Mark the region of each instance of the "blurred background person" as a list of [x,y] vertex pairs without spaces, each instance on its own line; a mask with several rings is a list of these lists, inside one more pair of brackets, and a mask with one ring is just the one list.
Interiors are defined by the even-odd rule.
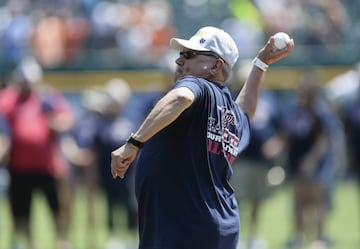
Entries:
[[[0,150],[0,168],[1,172],[5,172],[7,170],[4,168],[7,163],[10,145],[10,131],[8,123],[4,116],[0,112],[0,145],[1,143]],[[1,182],[0,185],[4,186],[4,182]],[[3,193],[4,192],[0,190],[0,192],[2,192]]]
[[360,63],[357,63],[353,71],[357,77],[357,88],[355,92],[355,98],[350,102],[349,102],[344,111],[344,122],[346,134],[349,156],[349,163],[348,172],[350,176],[355,178],[360,185]]
[[308,243],[315,245],[321,244],[322,248],[328,248],[330,241],[326,234],[326,224],[327,218],[332,208],[332,193],[339,167],[343,167],[347,163],[337,161],[337,157],[343,158],[336,144],[344,145],[342,133],[342,127],[337,116],[323,96],[316,74],[312,70],[305,72],[299,83],[295,96],[290,96],[288,104],[284,111],[282,133],[287,160],[286,167],[288,178],[292,186],[294,202],[294,236],[288,241],[287,248],[301,248]]
[[31,57],[25,57],[15,69],[11,83],[0,91],[0,112],[5,118],[9,125],[10,131],[9,135],[10,139],[9,156],[7,164],[10,176],[9,198],[14,224],[14,249],[28,244],[29,248],[37,248],[33,241],[30,226],[32,196],[35,190],[41,190],[48,203],[56,225],[56,231],[59,241],[59,247],[64,248],[69,245],[66,241],[67,232],[62,223],[60,210],[59,193],[56,180],[63,176],[66,168],[58,146],[58,136],[72,127],[74,119],[70,106],[61,93],[43,83],[42,79],[43,73],[39,64]]
[[[132,95],[131,89],[126,81],[117,77],[106,82],[104,86],[98,89],[86,90],[83,95],[82,104],[86,109],[85,117],[79,120],[73,133],[72,142],[68,139],[67,144],[72,143],[72,146],[64,146],[66,151],[65,155],[75,164],[85,166],[89,174],[89,184],[90,207],[93,206],[93,195],[95,191],[94,187],[101,191],[105,196],[106,200],[107,214],[107,225],[109,236],[107,248],[111,248],[117,246],[119,247],[126,242],[119,241],[117,234],[121,221],[118,220],[121,206],[125,208],[126,218],[126,229],[132,233],[136,232],[137,224],[137,203],[135,198],[134,183],[134,170],[130,171],[127,179],[123,181],[118,181],[111,179],[111,173],[108,169],[110,162],[109,154],[116,148],[127,140],[129,133],[134,129],[133,124],[131,119],[125,115],[127,105]],[[94,209],[91,215],[96,217],[96,212]]]
[[93,89],[85,89],[79,96],[80,100],[79,107],[79,113],[75,124],[73,128],[62,136],[60,141],[61,150],[70,165],[69,183],[67,187],[68,199],[68,205],[66,207],[67,217],[70,223],[73,217],[72,216],[73,205],[79,191],[84,191],[86,196],[86,233],[89,239],[86,245],[90,245],[94,246],[93,233],[96,227],[95,220],[96,214],[95,209],[97,189],[97,177],[95,165],[95,156],[92,148],[87,146],[88,143],[86,139],[88,133],[93,133],[93,121],[105,107],[103,106],[105,95],[101,92],[100,87]]
[[7,196],[9,181],[9,176],[8,171],[6,167],[10,145],[10,138],[9,134],[10,134],[9,128],[4,116],[0,114],[0,233],[4,232],[3,231],[3,222],[5,218],[1,203],[2,201],[7,200]]
[[328,82],[327,82],[325,90],[326,96],[336,109],[344,125],[349,163],[346,174],[351,178],[355,177],[359,183],[360,181],[360,113],[360,62],[354,65],[351,69],[341,74],[336,76]]
[[[357,84],[357,88],[354,92],[355,96],[346,106],[343,113],[343,120],[345,128],[346,139],[347,143],[349,162],[347,169],[346,175],[348,179],[355,179],[357,186],[357,193],[358,203],[360,204],[360,63],[357,63],[352,70],[347,73],[353,75],[353,79],[352,83]],[[358,206],[358,213],[360,213],[360,205]],[[360,222],[357,223],[360,225]],[[360,236],[359,239],[360,242]]]
[[[278,152],[271,144],[272,139],[277,137],[279,126],[279,113],[277,109],[278,105],[276,95],[268,89],[263,88],[260,93],[254,118],[251,122],[251,132],[252,136],[248,147],[244,150],[242,155],[235,160],[233,167],[233,176],[231,179],[231,183],[235,190],[235,194],[240,206],[240,213],[242,218],[242,222],[249,221],[247,235],[240,236],[240,248],[255,249],[264,249],[268,247],[267,241],[258,234],[258,226],[261,221],[261,209],[265,201],[270,195],[274,189],[274,185],[269,182],[268,174],[271,169],[276,163]],[[252,66],[251,62],[244,61],[240,66],[236,73],[237,82],[244,82]],[[246,209],[246,204],[249,204],[249,210]],[[234,83],[230,84],[234,87]]]

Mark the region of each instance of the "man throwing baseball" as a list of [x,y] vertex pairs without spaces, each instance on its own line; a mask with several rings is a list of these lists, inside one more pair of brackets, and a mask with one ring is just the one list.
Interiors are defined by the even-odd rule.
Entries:
[[176,60],[175,83],[171,90],[157,103],[136,132],[132,133],[126,143],[111,153],[111,170],[113,177],[124,177],[128,168],[139,154],[136,172],[136,193],[139,206],[139,223],[140,249],[236,249],[239,232],[239,220],[238,209],[233,190],[229,183],[232,172],[231,165],[234,160],[247,145],[250,137],[250,119],[254,116],[259,92],[263,76],[269,65],[289,55],[295,46],[292,38],[283,50],[274,49],[274,36],[270,37],[266,45],[259,51],[250,74],[236,100],[232,99],[229,91],[225,84],[238,58],[238,50],[235,43],[228,33],[214,27],[203,27],[189,40],[174,38],[170,39],[170,46],[179,51],[179,56]]

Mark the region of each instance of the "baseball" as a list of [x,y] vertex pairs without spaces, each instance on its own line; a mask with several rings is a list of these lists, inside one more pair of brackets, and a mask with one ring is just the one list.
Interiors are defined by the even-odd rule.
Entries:
[[274,45],[276,49],[280,50],[285,48],[290,41],[290,39],[289,35],[283,32],[279,32],[274,35],[275,42],[274,40]]

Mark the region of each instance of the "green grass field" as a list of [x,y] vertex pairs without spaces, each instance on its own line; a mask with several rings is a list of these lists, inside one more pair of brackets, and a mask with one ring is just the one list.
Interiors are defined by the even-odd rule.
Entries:
[[[344,181],[339,184],[334,192],[334,209],[329,219],[326,229],[327,234],[334,242],[332,249],[360,249],[360,199],[358,186],[352,181]],[[106,209],[102,195],[98,195],[95,209],[94,226],[90,226],[87,216],[88,209],[83,192],[80,189],[76,194],[76,198],[73,207],[73,216],[70,233],[70,239],[73,244],[75,249],[105,249],[105,245],[108,237],[108,233],[106,227]],[[261,221],[259,225],[259,236],[267,241],[269,249],[280,249],[284,248],[285,243],[291,234],[291,224],[292,214],[291,193],[288,186],[284,185],[275,192],[266,202],[261,213]],[[40,249],[50,249],[55,248],[54,244],[55,234],[53,226],[49,219],[49,211],[42,196],[38,194],[35,198],[32,227],[35,240],[37,241]],[[0,200],[0,249],[11,249],[10,244],[10,236],[12,232],[11,220],[9,214],[9,207],[7,202],[4,198]],[[126,240],[136,240],[136,233],[131,233],[126,230],[126,221],[123,210],[119,208],[119,217],[118,217],[120,228],[117,232],[119,239]],[[241,237],[246,237],[247,231],[247,221],[244,217],[241,222]],[[247,213],[246,206],[240,212]]]
[[[334,201],[334,208],[329,217],[326,228],[326,233],[334,242],[332,249],[360,249],[360,191],[355,183],[351,181],[347,181],[339,184],[335,190],[333,195]],[[272,195],[266,202],[262,209],[259,227],[259,236],[263,239],[267,240],[270,249],[280,249],[285,248],[286,242],[291,235],[292,229],[292,197],[288,186],[284,186]],[[241,236],[246,237],[247,233],[246,224],[248,221],[242,218],[242,227]],[[246,213],[246,210],[241,211]]]

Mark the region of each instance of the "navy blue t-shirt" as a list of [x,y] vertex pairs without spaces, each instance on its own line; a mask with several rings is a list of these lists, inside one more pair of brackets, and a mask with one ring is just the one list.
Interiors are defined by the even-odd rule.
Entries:
[[228,87],[189,76],[184,78],[176,83],[174,88],[185,87],[189,88],[195,95],[195,102],[177,118],[174,122],[147,141],[139,156],[136,172],[136,192],[139,205],[140,249],[235,249],[237,244],[239,228],[239,220],[237,203],[229,180],[232,174],[231,164],[242,150],[247,146],[250,136],[250,125],[247,115],[233,102]]

